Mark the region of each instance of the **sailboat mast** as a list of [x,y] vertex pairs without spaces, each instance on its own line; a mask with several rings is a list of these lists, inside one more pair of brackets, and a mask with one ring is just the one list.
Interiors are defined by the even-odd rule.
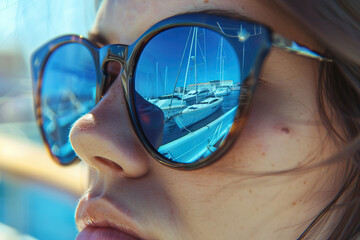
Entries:
[[[189,42],[191,33],[191,29],[190,29],[187,39],[184,49],[181,59],[177,74],[176,79],[172,93],[171,101],[170,102],[170,106],[172,103],[174,95],[177,85],[183,62],[185,55],[186,50]],[[184,101],[180,102],[183,103],[183,102]],[[183,92],[184,94],[184,91]]]
[[219,60],[220,68],[220,80],[222,83],[223,79],[223,37],[221,37],[220,44],[220,62]]
[[[186,84],[188,76],[189,69],[191,57],[191,55],[193,47],[194,40],[195,34],[195,30],[193,33],[190,49],[187,63],[187,64],[185,76],[185,78],[183,90],[183,95],[184,97],[185,92]],[[182,97],[182,101],[181,104],[183,104],[183,99]]]
[[225,65],[225,60],[223,56],[222,61],[222,81],[224,81],[225,77],[225,69],[224,71]]
[[243,42],[243,54],[242,58],[241,71],[241,78],[243,81],[244,78],[244,74],[243,76],[244,72],[244,68],[245,56],[245,42]]
[[165,71],[165,91],[164,89],[165,94],[163,95],[166,95],[167,89],[166,88],[167,78],[168,70],[168,66],[166,66]]
[[195,83],[196,99],[196,103],[198,103],[198,96],[197,81],[197,66],[196,62],[197,54],[197,39],[198,27],[196,27],[195,30],[196,34],[195,41],[195,45],[194,52],[195,50],[194,57],[194,63],[195,67],[194,65],[195,77]]
[[205,81],[203,82],[206,82],[208,80],[207,75],[207,68],[206,51],[206,33],[204,28],[202,29],[203,33],[203,35],[202,33],[204,39],[203,40],[203,52],[201,49],[200,40],[199,42],[199,46],[202,56],[204,63],[204,77]]

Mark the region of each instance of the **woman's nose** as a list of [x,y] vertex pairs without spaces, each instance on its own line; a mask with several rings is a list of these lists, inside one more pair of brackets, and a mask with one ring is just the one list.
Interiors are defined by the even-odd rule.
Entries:
[[141,145],[132,128],[130,120],[128,116],[126,102],[120,78],[119,76],[108,90],[107,93],[92,111],[75,122],[70,132],[70,141],[78,157],[91,167],[99,171],[110,171],[114,173],[120,174],[124,177],[138,178],[146,174],[149,169],[149,156]]

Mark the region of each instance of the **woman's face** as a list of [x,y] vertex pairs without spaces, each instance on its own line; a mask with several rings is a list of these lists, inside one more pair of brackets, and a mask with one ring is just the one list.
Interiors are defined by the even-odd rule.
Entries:
[[[211,165],[194,171],[178,171],[162,165],[153,159],[144,149],[133,131],[128,115],[120,78],[116,80],[104,97],[93,110],[75,123],[70,134],[72,144],[77,154],[90,168],[90,188],[81,200],[76,213],[76,221],[80,231],[93,222],[99,231],[89,227],[79,237],[90,237],[84,233],[94,233],[93,237],[120,237],[119,232],[107,231],[110,226],[145,239],[296,239],[337,193],[342,179],[342,166],[332,165],[308,171],[282,174],[258,175],[248,173],[281,171],[317,163],[331,155],[336,150],[320,120],[316,99],[319,62],[273,49],[267,58],[261,72],[260,83],[257,88],[247,122],[230,150],[220,159]],[[319,47],[293,19],[276,9],[273,3],[263,0],[146,0],[104,0],[91,33],[105,37],[111,43],[131,44],[151,26],[161,20],[180,13],[212,9],[232,11],[270,26],[274,31],[313,48]]]

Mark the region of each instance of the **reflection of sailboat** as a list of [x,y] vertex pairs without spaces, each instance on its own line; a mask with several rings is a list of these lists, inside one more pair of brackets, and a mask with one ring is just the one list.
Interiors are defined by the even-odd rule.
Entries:
[[[164,123],[163,139],[158,151],[173,161],[181,163],[187,163],[200,160],[215,151],[220,146],[227,135],[233,123],[237,110],[238,102],[240,93],[234,92],[223,98],[214,97],[214,91],[218,88],[226,87],[229,91],[234,84],[240,86],[240,70],[232,67],[241,63],[231,45],[225,39],[218,35],[213,36],[212,31],[206,30],[204,32],[204,42],[199,42],[197,33],[204,30],[195,27],[190,29],[184,49],[182,53],[180,62],[176,77],[169,76],[175,84],[172,90],[172,94],[177,93],[183,93],[180,97],[188,106]],[[201,97],[204,93],[200,94],[201,90],[207,90],[208,96]],[[205,39],[205,32],[209,37]],[[222,89],[225,95],[226,89]],[[186,99],[193,99],[191,102]]]
[[219,97],[229,95],[231,90],[229,87],[223,86],[225,87],[218,87],[214,92],[215,97]]
[[197,101],[195,100],[200,101],[209,96],[209,90],[205,90],[206,89],[202,90],[197,90],[199,91],[193,90],[189,91],[188,93],[183,96],[183,100],[188,101],[186,102]]
[[179,113],[182,109],[186,108],[186,103],[185,105],[179,96],[174,94],[175,95],[169,94],[171,95],[167,95],[161,96],[157,98],[148,100],[149,102],[156,105],[163,111],[165,119],[166,118],[168,118]]
[[[225,72],[226,74],[225,67],[225,57],[226,59],[225,51],[223,51],[224,45],[224,40],[223,36],[221,36],[218,49],[217,58],[219,62],[219,76],[220,84],[223,83],[224,83],[225,77]],[[217,97],[225,96],[230,94],[231,88],[227,86],[222,86],[220,85],[215,88],[213,92],[214,96]]]
[[241,87],[240,84],[236,84],[231,86],[231,91],[240,91]]
[[[197,75],[198,71],[197,66],[198,68],[197,54],[199,50],[204,60],[205,66],[205,76],[206,74],[206,57],[200,48],[198,51],[197,46],[199,45],[198,38],[198,27],[195,27],[192,34],[192,38],[190,46],[189,52],[186,69],[185,73],[185,77],[183,89],[183,99],[181,100],[186,100],[187,104],[191,104],[194,102],[198,103],[199,102],[205,98],[209,96],[209,90],[205,89],[198,89],[198,82]],[[194,72],[195,90],[191,90],[187,93],[185,95],[187,81],[189,77],[190,69],[190,63],[193,62],[194,64]],[[190,35],[191,31],[190,31],[189,36],[190,38]],[[185,51],[184,49],[184,53],[185,55]]]
[[174,117],[175,121],[179,128],[183,128],[191,125],[197,122],[198,122],[214,113],[220,106],[223,100],[222,98],[207,98],[207,99],[203,101],[198,104],[196,104],[189,106],[182,111],[179,115],[175,116]]

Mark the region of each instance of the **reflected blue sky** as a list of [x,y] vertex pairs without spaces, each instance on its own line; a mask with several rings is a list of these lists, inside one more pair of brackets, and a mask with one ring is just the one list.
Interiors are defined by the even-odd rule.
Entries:
[[233,48],[226,40],[222,40],[221,35],[212,31],[202,28],[178,27],[163,32],[154,37],[144,49],[137,65],[135,82],[137,91],[145,98],[170,94],[174,91],[175,83],[177,87],[182,87],[197,83],[206,83],[215,80],[231,80],[235,83],[240,81],[239,61],[236,53]]

